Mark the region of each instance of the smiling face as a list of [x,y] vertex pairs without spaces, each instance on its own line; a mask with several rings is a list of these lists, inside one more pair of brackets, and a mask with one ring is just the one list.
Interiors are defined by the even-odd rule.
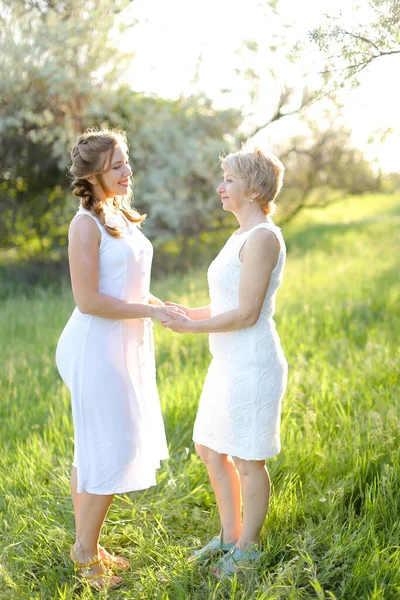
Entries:
[[245,205],[249,203],[252,194],[247,188],[244,179],[236,176],[232,175],[230,171],[224,169],[224,179],[218,187],[216,191],[220,194],[223,209],[234,213],[241,209]]
[[115,148],[110,161],[110,165],[106,172],[101,175],[93,176],[89,179],[94,185],[94,192],[98,200],[103,201],[116,196],[122,196],[128,194],[130,190],[130,180],[132,173],[129,163],[127,148],[118,144]]

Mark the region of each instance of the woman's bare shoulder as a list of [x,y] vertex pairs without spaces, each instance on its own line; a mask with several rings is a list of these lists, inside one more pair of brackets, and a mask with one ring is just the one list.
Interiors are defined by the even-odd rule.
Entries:
[[101,238],[101,234],[98,225],[94,219],[88,214],[77,214],[72,220],[69,227],[69,239],[76,239],[82,242],[87,241],[91,238],[94,238],[98,240]]

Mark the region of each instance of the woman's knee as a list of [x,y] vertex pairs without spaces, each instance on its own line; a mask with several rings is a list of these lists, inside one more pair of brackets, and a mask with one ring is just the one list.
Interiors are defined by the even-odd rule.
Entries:
[[247,477],[253,475],[257,475],[261,471],[265,471],[266,468],[265,461],[257,461],[247,460],[241,459],[237,457],[232,457],[235,467],[239,473],[240,477]]
[[205,446],[195,443],[195,448],[199,456],[203,462],[207,465],[220,464],[224,463],[227,459],[227,455],[218,453],[215,451]]

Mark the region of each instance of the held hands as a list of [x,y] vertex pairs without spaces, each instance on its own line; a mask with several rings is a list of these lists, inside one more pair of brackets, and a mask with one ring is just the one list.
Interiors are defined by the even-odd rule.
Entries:
[[164,306],[168,307],[171,311],[174,309],[178,309],[178,312],[170,312],[168,321],[162,322],[162,326],[171,330],[175,332],[181,333],[190,332],[190,326],[193,320],[192,309],[180,304],[166,301]]
[[177,303],[166,301],[165,304],[165,306],[173,308],[174,307],[175,307],[181,310],[189,319],[193,319],[192,313],[192,309],[189,308],[183,305]]
[[163,324],[171,319],[171,314],[179,314],[185,317],[185,313],[177,306],[170,307],[162,306],[154,306],[152,310],[152,318],[159,320]]
[[185,306],[175,303],[169,302],[165,302],[165,305],[161,307],[157,306],[153,308],[153,318],[154,318],[160,321],[162,326],[176,332],[182,333],[190,331],[190,326],[193,322],[190,317],[191,309]]
[[166,301],[164,311],[165,309],[165,318],[160,319],[162,327],[172,330],[172,331],[182,333],[190,331],[189,327],[192,322],[190,318],[191,309],[187,307],[180,304]]
[[183,313],[182,315],[183,311],[176,306],[172,306],[166,310],[168,316],[168,320],[161,322],[162,327],[167,328],[175,332],[182,333],[186,333],[191,331],[190,325],[194,322]]

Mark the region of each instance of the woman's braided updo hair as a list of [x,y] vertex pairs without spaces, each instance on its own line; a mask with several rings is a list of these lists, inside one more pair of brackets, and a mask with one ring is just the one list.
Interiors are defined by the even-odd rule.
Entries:
[[[105,191],[102,175],[110,169],[114,152],[117,145],[127,149],[127,140],[125,132],[112,129],[88,129],[80,136],[71,152],[71,164],[69,168],[69,172],[71,179],[71,188],[74,195],[80,199],[80,203],[83,208],[93,213],[100,221],[111,236],[121,237],[121,231],[117,226],[113,226],[107,223],[106,205],[97,199],[94,193],[94,186],[86,179],[91,176],[95,176],[101,187]],[[123,206],[120,198],[115,196],[112,203],[113,209],[121,212],[130,222],[141,223],[147,215],[140,215],[133,209],[127,206]]]

